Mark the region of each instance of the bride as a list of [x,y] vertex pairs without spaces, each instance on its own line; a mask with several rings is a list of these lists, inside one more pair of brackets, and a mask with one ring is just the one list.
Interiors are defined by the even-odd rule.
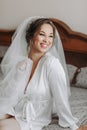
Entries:
[[0,83],[0,130],[40,130],[44,127],[51,123],[51,118],[53,111],[54,113],[53,104],[55,105],[55,111],[57,114],[59,118],[58,124],[62,127],[66,128],[68,127],[72,130],[82,130],[77,126],[78,120],[72,115],[71,110],[69,104],[69,100],[70,91],[68,78],[64,54],[60,38],[56,29],[56,28],[52,22],[48,18],[38,17],[31,17],[27,19],[18,27],[18,28],[13,36],[12,41],[12,43],[5,55],[2,61],[1,66],[2,75],[2,80]]

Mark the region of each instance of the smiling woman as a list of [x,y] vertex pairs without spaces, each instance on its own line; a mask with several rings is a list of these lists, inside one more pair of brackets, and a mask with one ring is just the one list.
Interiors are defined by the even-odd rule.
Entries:
[[[53,27],[52,29],[51,25],[47,24],[43,24],[39,30],[38,29],[37,33],[35,33],[33,38],[29,44],[30,46],[29,45],[30,49],[30,53],[34,51],[34,55],[36,51],[37,55],[39,51],[39,55],[41,52],[41,56],[42,55],[49,50],[52,46],[54,37],[53,32]],[[33,53],[32,55],[34,56]]]
[[28,56],[31,60],[32,58],[33,64],[33,65],[31,73],[29,80],[29,82],[32,77],[38,63],[40,59],[52,46],[55,35],[55,28],[52,22],[47,19],[39,19],[34,22],[32,22],[30,26],[27,30],[26,37],[29,49],[30,50]]
[[70,93],[69,88],[69,81],[66,67],[64,54],[60,38],[55,26],[54,25],[51,21],[50,19],[41,17],[31,17],[23,22],[18,28],[13,36],[13,40],[11,45],[7,52],[6,53],[1,63],[1,68],[3,76],[3,78],[0,84],[0,114],[1,116],[5,116],[6,114],[11,115],[11,118],[6,117],[6,119],[2,120],[1,118],[0,123],[0,130],[5,130],[9,129],[10,130],[14,129],[21,130],[40,130],[45,126],[46,126],[51,123],[51,118],[53,111],[53,105],[51,104],[55,103],[56,111],[59,118],[59,125],[64,128],[68,127],[72,130],[79,130],[77,125],[78,119],[74,117],[72,115],[69,103],[69,97]]
[[30,28],[28,28],[26,36],[27,41],[30,45],[31,42],[38,44],[36,45],[40,44],[42,46],[42,50],[43,49],[49,48],[46,50],[48,50],[53,42],[53,41],[55,34],[55,28],[52,22],[51,22],[46,19],[45,20],[45,24],[44,22],[41,18],[40,20],[36,20],[34,24],[34,22],[32,22]]

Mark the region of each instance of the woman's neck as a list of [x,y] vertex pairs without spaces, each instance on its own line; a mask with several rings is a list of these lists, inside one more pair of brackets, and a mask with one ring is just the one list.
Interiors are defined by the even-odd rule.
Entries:
[[37,52],[30,50],[28,57],[35,63],[36,62],[38,62],[43,55],[43,53]]

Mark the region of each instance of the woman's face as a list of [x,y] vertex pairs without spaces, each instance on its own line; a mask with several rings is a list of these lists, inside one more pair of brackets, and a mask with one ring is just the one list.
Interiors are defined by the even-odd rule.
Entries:
[[34,35],[32,46],[32,49],[37,52],[43,53],[43,54],[48,51],[51,47],[53,43],[54,37],[53,33],[53,29],[50,24],[43,24],[38,32],[37,31]]

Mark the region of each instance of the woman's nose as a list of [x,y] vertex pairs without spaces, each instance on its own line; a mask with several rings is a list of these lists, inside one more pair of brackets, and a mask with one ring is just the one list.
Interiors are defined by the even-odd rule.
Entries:
[[48,38],[46,37],[44,37],[44,41],[45,43],[48,42]]

